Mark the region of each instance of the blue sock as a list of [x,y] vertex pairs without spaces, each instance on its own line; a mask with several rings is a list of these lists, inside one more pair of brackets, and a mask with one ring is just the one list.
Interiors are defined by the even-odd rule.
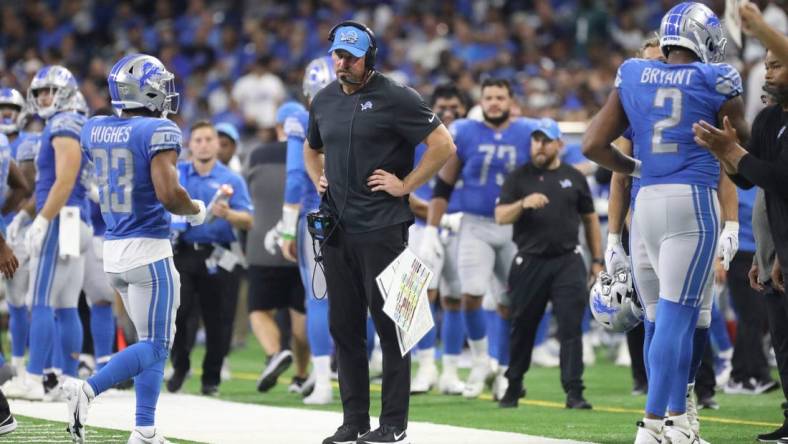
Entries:
[[497,332],[497,341],[492,341],[498,343],[498,354],[497,358],[500,366],[508,366],[510,361],[510,344],[511,324],[511,320],[504,319],[498,315],[497,320],[498,327]]
[[[435,345],[437,338],[437,330],[435,326],[433,326],[418,343],[417,348],[421,350],[427,349],[435,347]],[[430,304],[430,308],[432,316],[434,322],[436,315],[436,309],[434,304]]]
[[644,359],[644,365],[647,375],[647,380],[650,372],[649,357],[649,352],[654,335],[655,329],[655,323],[647,320],[644,320],[644,328],[645,332],[644,339],[643,355]]
[[11,336],[11,355],[14,357],[24,357],[28,332],[28,311],[26,306],[15,306],[9,304],[9,329]]
[[372,354],[374,350],[375,344],[375,327],[373,319],[368,315],[367,322],[367,354],[368,360],[371,359]]
[[484,311],[481,309],[470,310],[466,309],[464,312],[467,333],[470,340],[478,340],[484,338],[486,334]]
[[499,321],[500,317],[498,313],[494,310],[489,310],[483,309],[486,332],[486,336],[491,339],[488,342],[488,356],[497,360],[499,352],[499,339],[498,341],[500,325]]
[[160,362],[162,366],[168,353],[166,348],[161,344],[147,340],[136,343],[117,353],[110,360],[103,368],[87,380],[96,395],[96,396],[119,383],[127,380],[138,375],[148,368]]
[[328,317],[328,303],[327,299],[320,300],[307,296],[306,305],[307,305],[306,318],[307,336],[311,350],[311,354],[316,357],[323,356],[329,356],[331,353],[331,338],[329,330]]
[[694,383],[695,381],[696,375],[701,363],[709,338],[709,328],[696,328],[693,336],[691,361],[690,362],[688,383]]
[[27,369],[28,373],[35,375],[42,375],[47,359],[51,358],[53,339],[56,330],[55,326],[54,311],[51,307],[45,306],[34,306],[31,312],[30,335],[30,351]]
[[549,333],[550,321],[552,317],[552,312],[548,310],[543,316],[537,328],[534,344],[534,348],[544,343],[548,338]]
[[692,349],[692,342],[699,309],[695,307],[686,306],[660,298],[658,303],[655,330],[649,353],[650,374],[646,408],[647,413],[661,417],[665,415],[670,400],[673,412],[681,414],[687,409],[680,404],[685,405],[685,401]]
[[718,351],[726,351],[731,349],[732,345],[727,328],[725,319],[715,303],[712,307],[711,312],[711,319],[710,332],[712,341]]
[[443,319],[441,331],[441,338],[443,343],[444,353],[448,355],[457,355],[461,354],[464,337],[465,329],[463,325],[463,319],[462,312],[458,310],[444,310],[443,315]]
[[62,353],[62,364],[61,368],[64,375],[78,377],[79,355],[82,349],[83,337],[83,331],[81,322],[77,308],[61,308],[55,310],[56,323],[60,332],[60,345]]
[[111,305],[98,305],[94,304],[91,308],[90,324],[91,334],[94,346],[94,354],[96,361],[96,369],[99,370],[108,362],[112,354],[115,331],[115,324]]
[[163,379],[163,374],[166,358],[163,358],[143,370],[140,374],[135,377],[136,409],[135,426],[140,427],[151,426],[155,426],[155,415],[156,407]]
[[591,327],[590,321],[592,316],[591,313],[590,309],[586,308],[584,314],[582,321],[582,330],[583,334],[584,334],[590,331]]

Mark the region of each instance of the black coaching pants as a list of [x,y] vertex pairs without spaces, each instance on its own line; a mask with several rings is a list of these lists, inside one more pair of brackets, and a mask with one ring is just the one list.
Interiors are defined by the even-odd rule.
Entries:
[[565,393],[575,396],[581,395],[584,389],[582,378],[584,367],[582,356],[582,322],[587,305],[588,293],[586,286],[586,269],[581,256],[578,252],[571,252],[566,254],[548,258],[518,254],[515,258],[510,271],[509,280],[512,325],[510,349],[510,365],[506,375],[510,382],[520,382],[530,366],[536,330],[545,310],[547,302],[551,300],[558,327],[558,339],[560,343],[560,358],[561,382]]
[[344,424],[353,424],[362,427],[369,427],[370,390],[369,385],[369,371],[366,348],[366,321],[368,308],[373,320],[379,337],[383,355],[382,408],[380,415],[380,424],[406,429],[409,403],[411,358],[409,354],[402,358],[399,348],[395,324],[382,310],[384,302],[375,282],[376,276],[405,249],[407,241],[407,227],[404,223],[365,233],[355,234],[345,233],[341,227],[336,228],[324,246],[323,251],[329,306],[329,326],[337,351],[339,385],[344,415]]
[[194,345],[201,312],[206,338],[206,352],[203,362],[203,373],[201,379],[203,385],[219,385],[222,363],[229,350],[232,337],[232,329],[237,302],[240,279],[238,268],[232,272],[219,268],[213,273],[209,273],[205,262],[214,250],[209,246],[199,246],[195,248],[193,244],[181,243],[174,257],[174,262],[181,279],[181,303],[176,316],[176,332],[171,352],[171,358],[174,371],[184,376],[190,369],[190,354]]
[[748,272],[751,266],[753,258],[753,252],[739,251],[731,262],[727,278],[731,299],[737,318],[737,329],[733,354],[731,378],[738,382],[743,382],[753,378],[760,382],[766,380],[771,380],[769,365],[763,347],[763,338],[767,322],[766,303],[763,295],[752,289],[749,285]]
[[774,289],[769,288],[766,292],[765,297],[766,301],[770,335],[776,358],[779,376],[785,398],[788,400],[788,296]]

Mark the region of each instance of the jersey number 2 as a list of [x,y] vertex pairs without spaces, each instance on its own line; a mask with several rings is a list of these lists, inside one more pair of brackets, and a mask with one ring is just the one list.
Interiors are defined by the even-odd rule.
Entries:
[[680,123],[682,112],[682,92],[677,88],[658,88],[654,100],[654,107],[660,108],[666,106],[666,100],[671,100],[671,113],[669,117],[660,120],[655,123],[653,128],[652,145],[652,153],[658,154],[667,153],[674,153],[678,151],[678,143],[664,143],[662,139],[664,130],[672,128],[676,126]]
[[97,149],[91,151],[96,167],[96,172],[100,194],[100,203],[101,211],[105,213],[129,213],[133,210],[131,198],[133,183],[133,154],[127,148],[113,148],[109,150]]

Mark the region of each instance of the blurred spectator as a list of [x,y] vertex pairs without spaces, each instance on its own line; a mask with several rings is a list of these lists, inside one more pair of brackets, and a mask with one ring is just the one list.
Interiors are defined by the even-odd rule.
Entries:
[[232,93],[233,99],[239,104],[246,123],[250,125],[255,125],[261,128],[274,128],[277,107],[286,97],[284,85],[279,77],[270,71],[271,57],[266,55],[258,58],[252,68],[251,72],[240,78],[233,88]]

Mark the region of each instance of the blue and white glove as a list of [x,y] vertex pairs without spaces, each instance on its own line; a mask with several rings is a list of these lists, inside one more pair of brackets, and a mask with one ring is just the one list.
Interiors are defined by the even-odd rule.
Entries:
[[269,230],[266,234],[264,238],[264,246],[267,252],[272,255],[277,255],[277,247],[282,245],[282,230],[283,224],[281,220],[276,223],[276,225]]
[[199,208],[198,213],[191,215],[185,215],[185,220],[192,226],[196,226],[200,225],[205,221],[206,215],[206,207],[204,202],[200,200],[194,199],[191,201]]
[[41,215],[37,215],[27,232],[25,242],[26,248],[30,255],[36,257],[40,256],[41,249],[49,227],[50,222]]
[[630,264],[629,259],[624,250],[620,234],[609,233],[605,253],[605,262],[606,272],[612,276],[615,275],[615,272],[621,269],[630,270]]
[[739,222],[726,221],[719,239],[719,243],[718,247],[717,256],[721,258],[721,263],[725,271],[729,270],[730,263],[738,251],[739,245],[739,240],[738,236],[739,228]]

